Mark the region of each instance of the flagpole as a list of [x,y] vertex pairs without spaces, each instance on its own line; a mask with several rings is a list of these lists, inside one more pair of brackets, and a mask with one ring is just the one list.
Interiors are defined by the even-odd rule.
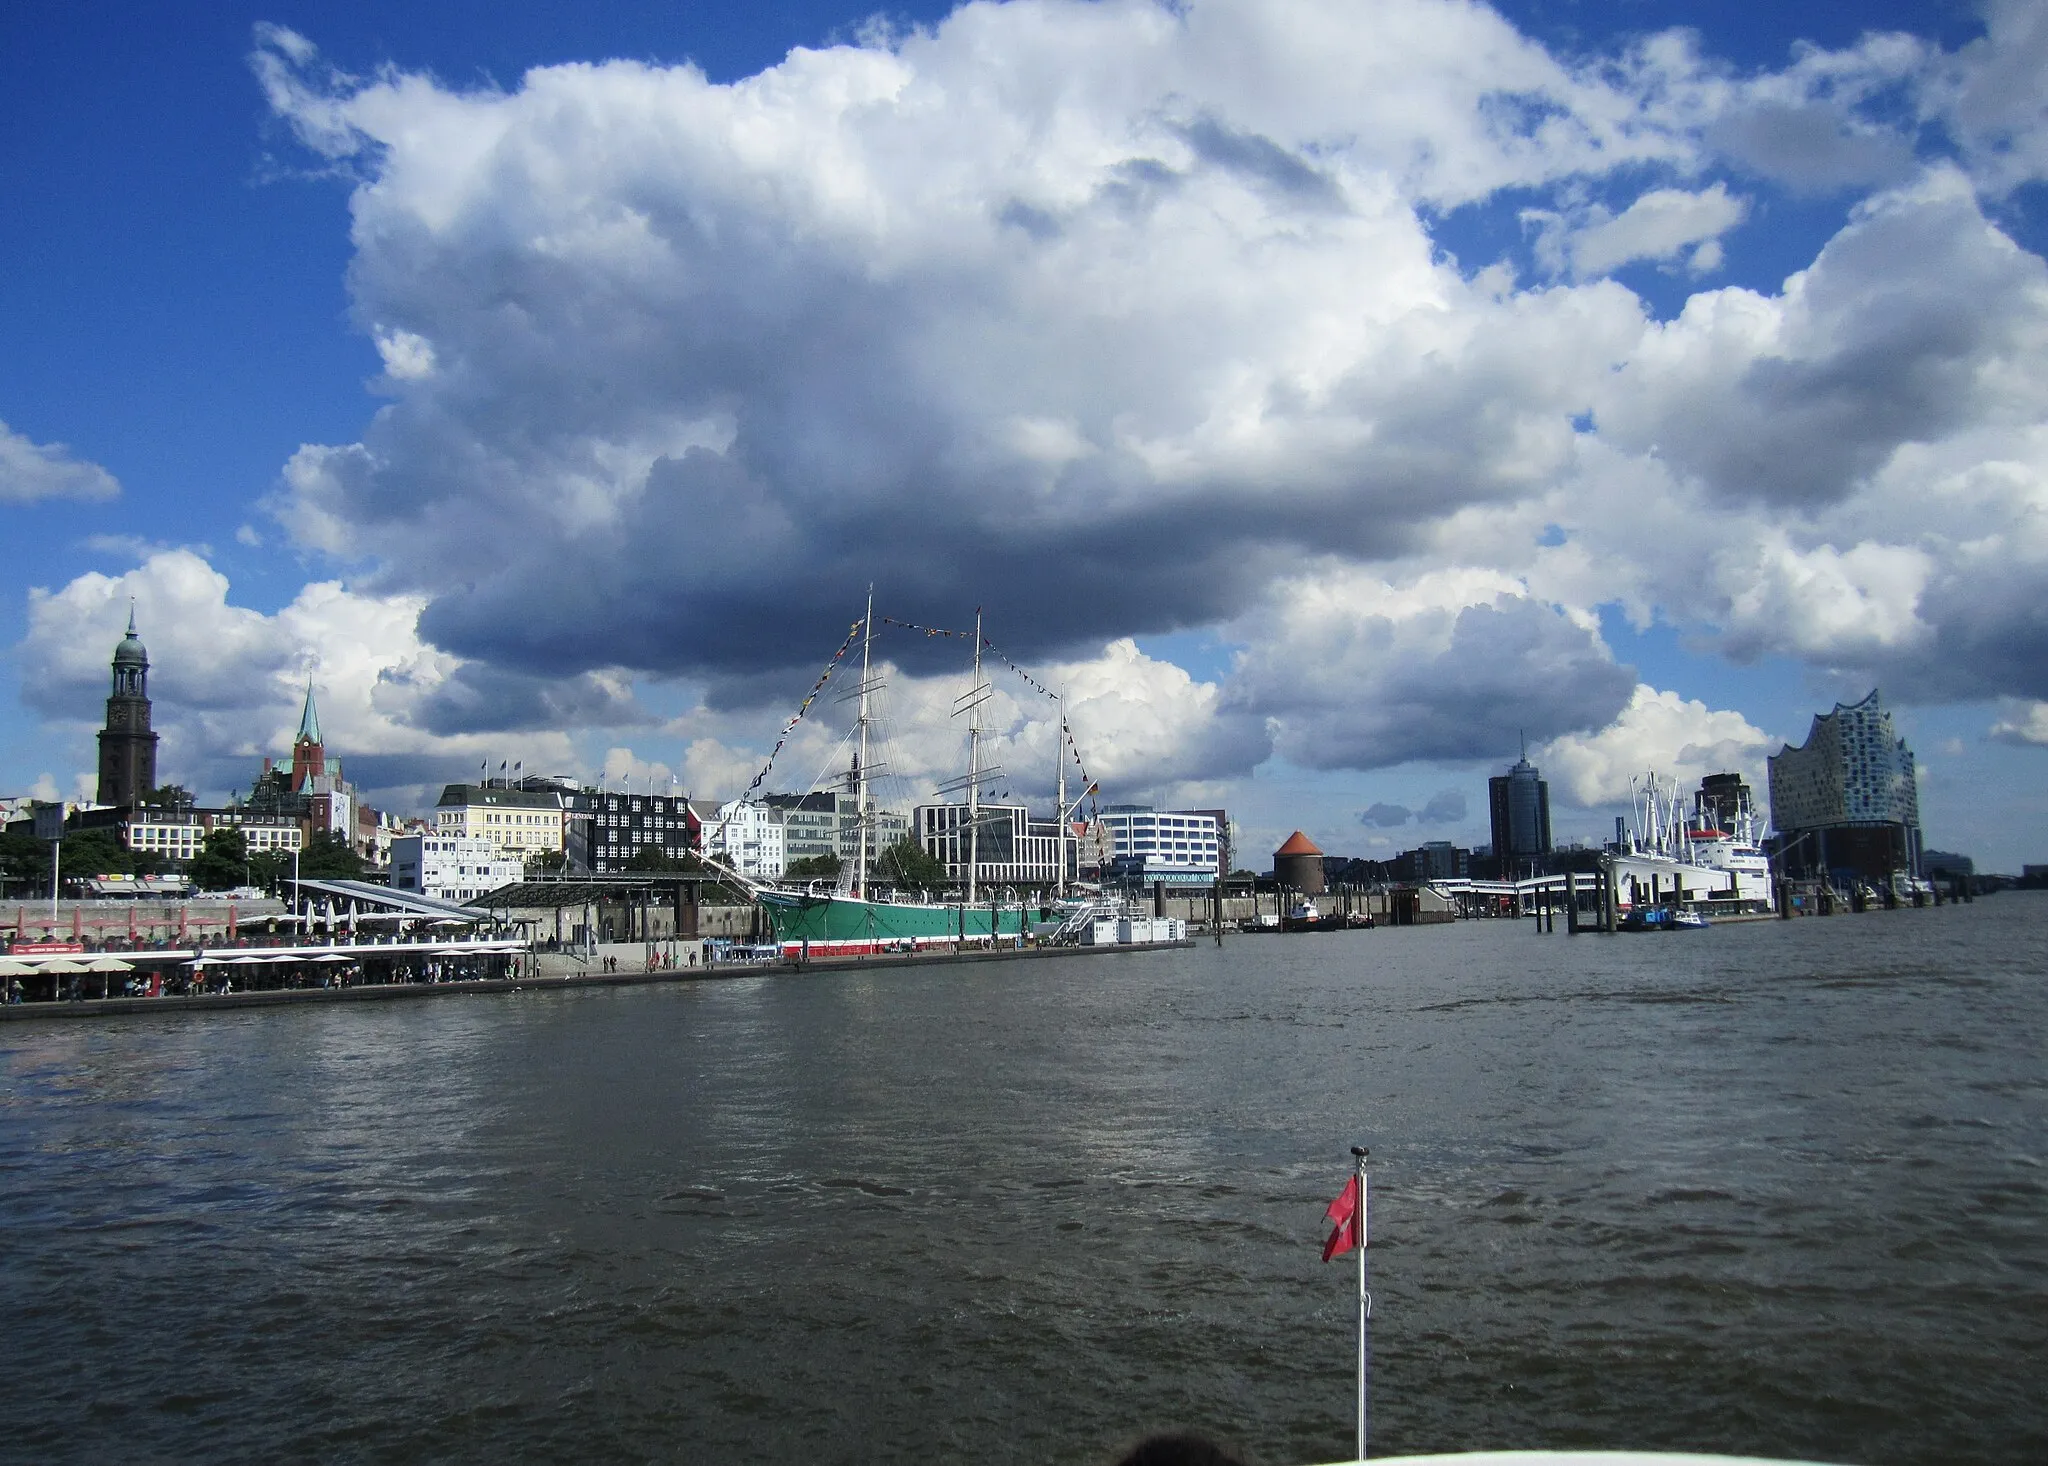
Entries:
[[1357,1373],[1356,1458],[1361,1463],[1367,1459],[1367,1384],[1369,1359],[1368,1324],[1370,1313],[1367,1262],[1369,1227],[1367,1160],[1369,1153],[1367,1148],[1353,1146],[1352,1152],[1356,1160],[1359,1191],[1358,1233],[1357,1237],[1358,1273],[1359,1335]]

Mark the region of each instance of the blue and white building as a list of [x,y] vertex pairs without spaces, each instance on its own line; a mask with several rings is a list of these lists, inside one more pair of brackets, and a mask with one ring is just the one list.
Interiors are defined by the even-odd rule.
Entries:
[[1224,816],[1218,811],[1160,811],[1144,805],[1107,806],[1099,816],[1110,841],[1111,869],[1125,879],[1154,883],[1205,885],[1227,875],[1228,850]]
[[429,834],[394,837],[391,843],[390,888],[452,902],[466,902],[525,878],[524,859],[505,850],[495,838]]

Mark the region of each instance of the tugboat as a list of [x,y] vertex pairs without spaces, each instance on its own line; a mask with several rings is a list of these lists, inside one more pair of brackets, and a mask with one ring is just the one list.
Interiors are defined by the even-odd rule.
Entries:
[[1292,932],[1345,930],[1349,924],[1343,913],[1322,914],[1311,898],[1305,896],[1296,903],[1282,923],[1282,930]]

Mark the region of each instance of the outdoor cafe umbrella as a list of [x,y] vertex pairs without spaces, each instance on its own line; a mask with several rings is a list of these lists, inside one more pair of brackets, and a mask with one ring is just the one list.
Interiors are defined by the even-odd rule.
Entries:
[[102,955],[94,958],[85,966],[88,971],[96,973],[107,973],[128,972],[133,970],[133,964],[115,957]]
[[8,959],[0,959],[0,977],[14,977],[35,975],[39,969],[32,965]]
[[39,974],[49,974],[70,975],[87,973],[90,969],[84,964],[61,958],[43,963],[36,969]]

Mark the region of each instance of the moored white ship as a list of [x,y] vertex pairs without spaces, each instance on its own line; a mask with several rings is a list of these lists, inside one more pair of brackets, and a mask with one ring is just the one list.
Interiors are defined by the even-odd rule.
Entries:
[[1713,815],[1698,812],[1688,815],[1676,798],[1666,798],[1655,773],[1634,788],[1635,829],[1626,832],[1609,860],[1618,908],[1624,913],[1647,906],[1669,906],[1724,915],[1767,914],[1775,908],[1770,864],[1758,841],[1754,811],[1746,807]]

